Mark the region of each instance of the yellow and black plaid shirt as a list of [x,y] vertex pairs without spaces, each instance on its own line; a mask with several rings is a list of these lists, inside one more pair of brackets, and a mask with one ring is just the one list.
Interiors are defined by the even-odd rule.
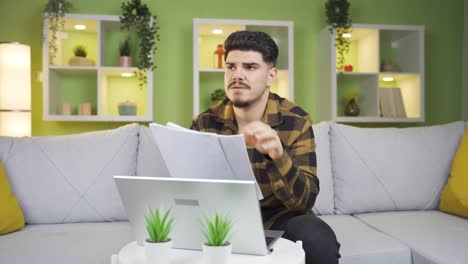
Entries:
[[[304,110],[287,100],[273,93],[270,93],[262,121],[268,124],[277,131],[284,148],[283,155],[278,159],[273,161],[268,156],[258,152],[255,148],[248,146],[248,153],[255,176],[263,194],[264,198],[260,203],[262,210],[262,215],[265,229],[269,229],[279,218],[308,213],[313,206],[319,190],[319,181],[316,175],[316,160],[314,136],[310,119],[308,115]],[[225,100],[202,113],[194,119],[191,128],[195,130],[226,135],[238,134],[238,129],[233,110],[233,106],[229,100]]]

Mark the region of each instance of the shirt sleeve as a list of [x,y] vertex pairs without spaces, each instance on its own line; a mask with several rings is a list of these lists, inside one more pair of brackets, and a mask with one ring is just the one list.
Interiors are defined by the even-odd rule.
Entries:
[[284,151],[282,156],[275,160],[268,159],[266,171],[270,181],[272,190],[276,197],[289,209],[293,211],[299,211],[304,212],[310,210],[313,206],[319,191],[319,181],[316,174],[316,162],[315,143],[313,131],[311,123],[307,121],[296,140],[292,144],[288,145],[282,142]]

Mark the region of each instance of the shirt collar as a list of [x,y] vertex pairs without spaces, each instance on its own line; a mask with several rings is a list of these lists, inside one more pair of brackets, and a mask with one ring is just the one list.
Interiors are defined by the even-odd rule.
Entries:
[[[235,121],[234,109],[232,103],[227,99],[220,104],[212,109],[212,114],[216,119],[217,122],[223,123],[224,127],[231,129],[233,131],[238,131],[238,127]],[[262,122],[269,124],[272,128],[282,123],[283,120],[281,112],[281,108],[278,96],[270,92],[265,110],[265,111],[262,117]]]

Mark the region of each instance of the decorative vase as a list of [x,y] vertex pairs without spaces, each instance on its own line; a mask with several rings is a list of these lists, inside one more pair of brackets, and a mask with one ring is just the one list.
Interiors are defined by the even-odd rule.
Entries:
[[232,248],[232,244],[230,243],[225,244],[227,245],[221,246],[211,246],[204,244],[203,245],[203,264],[225,264],[229,263],[229,260],[231,256]]
[[158,243],[152,242],[148,239],[146,239],[144,243],[145,251],[146,262],[144,263],[151,264],[169,264],[170,262],[171,253],[172,247],[172,241],[173,240],[169,239],[165,242],[160,242]]
[[359,116],[360,112],[360,110],[359,106],[356,101],[355,98],[352,98],[347,104],[344,109],[344,112],[345,116]]
[[132,57],[130,56],[120,56],[119,59],[119,66],[124,67],[132,67]]
[[137,104],[128,100],[118,104],[118,109],[119,115],[136,115],[137,105]]

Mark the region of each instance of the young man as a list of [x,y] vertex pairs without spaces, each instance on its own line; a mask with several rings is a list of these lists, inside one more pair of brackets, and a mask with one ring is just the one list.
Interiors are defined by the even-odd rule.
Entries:
[[255,176],[264,196],[261,204],[264,227],[268,229],[285,230],[284,237],[293,241],[302,240],[306,256],[306,263],[338,263],[339,253],[339,244],[334,233],[327,224],[310,213],[319,190],[319,181],[316,175],[316,160],[314,136],[310,119],[305,111],[291,102],[269,91],[277,76],[276,62],[278,55],[278,47],[271,37],[262,32],[239,31],[231,34],[225,41],[225,60],[226,66],[224,80],[227,99],[213,106],[193,120],[192,129],[228,135],[241,134],[245,136],[249,156]]

